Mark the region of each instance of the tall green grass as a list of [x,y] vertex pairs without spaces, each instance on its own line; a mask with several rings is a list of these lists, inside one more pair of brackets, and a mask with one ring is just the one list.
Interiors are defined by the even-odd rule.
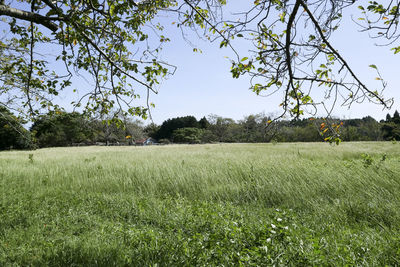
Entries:
[[35,151],[0,153],[0,265],[101,265],[105,266],[138,265],[272,265],[400,265],[400,145],[390,143],[345,143],[337,147],[326,144],[309,144],[230,144],[139,147],[92,147],[43,149]]

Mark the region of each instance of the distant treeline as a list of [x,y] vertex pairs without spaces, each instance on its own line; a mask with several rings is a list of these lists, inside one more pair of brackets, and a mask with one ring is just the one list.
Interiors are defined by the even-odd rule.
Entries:
[[400,118],[399,114],[396,110],[392,117],[389,113],[386,117],[386,119],[379,122],[369,116],[359,119],[349,119],[345,120],[335,119],[311,118],[296,120],[282,120],[271,122],[271,118],[262,114],[252,115],[247,116],[242,120],[236,121],[230,118],[226,118],[215,115],[211,115],[198,121],[192,116],[180,117],[167,120],[163,122],[161,126],[152,125],[151,129],[147,128],[146,133],[150,136],[162,142],[186,143],[237,142],[249,143],[268,142],[320,142],[326,140],[326,136],[331,132],[325,133],[328,128],[320,125],[333,125],[337,128],[341,140],[346,141],[371,141],[400,140]]
[[272,122],[270,117],[262,114],[250,115],[241,120],[236,121],[230,118],[226,118],[216,115],[210,115],[199,120],[192,116],[179,117],[166,120],[161,125],[151,124],[145,126],[141,121],[129,119],[107,120],[96,118],[89,118],[77,112],[59,112],[41,116],[32,125],[28,131],[23,126],[23,122],[4,107],[0,107],[0,149],[29,149],[41,147],[92,145],[127,145],[142,144],[146,138],[152,138],[161,144],[176,143],[187,143],[191,144],[221,142],[235,143],[282,142],[320,142],[326,140],[327,125],[332,125],[337,130],[342,141],[369,141],[400,140],[400,119],[399,112],[395,111],[393,115],[387,114],[386,119],[379,122],[369,116],[359,119],[350,119],[342,120],[336,119],[310,118],[298,120],[281,120]]

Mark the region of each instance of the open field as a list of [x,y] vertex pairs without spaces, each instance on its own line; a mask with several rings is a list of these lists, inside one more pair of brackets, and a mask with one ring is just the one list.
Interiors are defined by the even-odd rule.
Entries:
[[131,265],[135,266],[224,265],[378,265],[400,265],[400,144],[384,143],[345,143],[336,147],[325,144],[225,144],[184,146],[55,148],[32,151],[0,153],[0,266],[15,265],[91,265],[114,266]]

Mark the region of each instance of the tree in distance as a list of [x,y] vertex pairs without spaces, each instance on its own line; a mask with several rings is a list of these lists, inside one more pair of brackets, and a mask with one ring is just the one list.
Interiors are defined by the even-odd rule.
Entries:
[[154,136],[157,139],[168,139],[172,140],[173,135],[175,130],[183,128],[199,128],[199,123],[195,117],[193,116],[186,116],[184,117],[178,117],[166,120],[162,124]]
[[204,131],[203,129],[191,127],[187,127],[185,128],[180,128],[173,131],[173,141],[176,143],[198,144],[202,142],[202,138]]
[[60,112],[56,114],[44,115],[37,119],[31,127],[31,131],[33,134],[39,147],[52,147],[73,145],[74,143],[89,142],[92,138],[94,134],[93,130],[89,126],[89,121],[81,114],[76,112],[70,113],[64,112]]
[[387,114],[386,119],[386,121],[384,121],[382,126],[383,136],[385,140],[400,140],[400,116],[398,111],[396,110],[393,115],[393,117],[390,116],[390,114]]
[[[221,47],[230,47],[234,53],[231,71],[234,79],[247,74],[252,78],[251,88],[257,95],[268,95],[275,92],[282,92],[281,106],[283,113],[275,119],[288,115],[299,118],[307,109],[314,113],[320,108],[326,109],[329,115],[331,110],[325,103],[314,99],[316,88],[322,87],[326,89],[328,98],[345,105],[368,100],[390,108],[392,100],[384,97],[382,93],[386,86],[375,64],[369,65],[376,73],[376,79],[381,83],[379,91],[367,85],[330,41],[330,37],[339,29],[344,11],[358,5],[358,25],[374,37],[386,39],[395,54],[400,53],[400,46],[396,46],[399,35],[399,1],[373,1],[365,2],[350,0],[318,0],[314,1],[298,0],[255,0],[243,6],[249,7],[233,18],[221,16],[230,2],[226,0],[158,0],[154,1],[66,0],[33,0],[11,1],[0,0],[1,27],[8,27],[9,32],[0,37],[0,54],[2,58],[0,65],[0,103],[13,111],[31,118],[40,115],[44,110],[56,111],[62,108],[55,100],[62,90],[70,90],[73,75],[92,76],[94,85],[90,91],[80,93],[81,97],[72,103],[74,108],[82,108],[84,112],[106,114],[113,109],[117,109],[125,115],[134,115],[146,118],[152,104],[148,102],[147,106],[137,106],[134,100],[144,94],[156,93],[155,86],[165,76],[172,72],[174,67],[158,59],[162,44],[171,40],[163,32],[164,26],[157,22],[157,15],[164,13],[178,28],[196,30],[211,41],[219,40]],[[248,55],[242,56],[235,50],[234,41],[240,38],[252,44]],[[62,72],[58,73],[48,63],[54,60],[64,67]],[[57,52],[53,57],[42,51],[52,46]]]
[[8,149],[12,148],[17,149],[29,149],[32,145],[30,133],[23,127],[21,119],[15,116],[8,110],[4,107],[0,106],[0,150]]

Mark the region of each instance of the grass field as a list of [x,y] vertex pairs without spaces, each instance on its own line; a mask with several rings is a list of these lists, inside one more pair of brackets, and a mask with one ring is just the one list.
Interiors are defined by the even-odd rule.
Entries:
[[32,151],[0,153],[0,266],[16,265],[51,266],[73,265],[92,266],[153,266],[274,265],[372,265],[379,266],[400,264],[400,144],[384,143],[346,143],[336,146],[324,144],[230,144],[139,147],[101,147],[55,148]]

